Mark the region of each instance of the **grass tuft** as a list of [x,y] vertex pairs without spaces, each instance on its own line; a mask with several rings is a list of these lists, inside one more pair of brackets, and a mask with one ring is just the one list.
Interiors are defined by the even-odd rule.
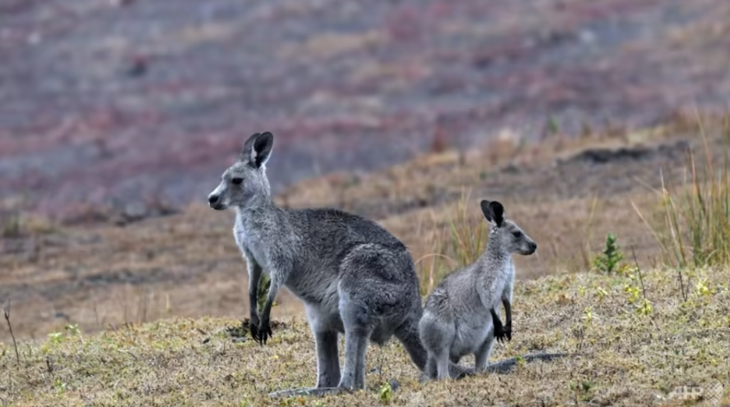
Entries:
[[461,197],[457,204],[456,211],[448,215],[448,227],[444,229],[435,224],[433,230],[443,230],[441,234],[437,234],[434,244],[434,252],[426,255],[416,261],[416,265],[425,260],[429,259],[429,265],[422,267],[421,279],[421,294],[428,295],[438,283],[448,274],[458,268],[475,262],[485,250],[487,242],[487,222],[483,217],[473,215],[481,211],[472,207],[473,203],[470,197],[471,193],[462,191]]
[[26,214],[16,210],[2,211],[0,214],[0,238],[20,238],[53,233],[57,231],[56,227],[51,222],[44,218],[37,215]]
[[449,226],[450,239],[445,239],[445,244],[442,248],[441,252],[443,255],[456,261],[460,267],[474,262],[480,257],[486,246],[487,238],[487,224],[485,219],[481,216],[477,217],[472,214],[477,213],[481,213],[470,210],[473,203],[470,198],[471,192],[465,194],[463,193],[458,205],[455,217],[450,217]]
[[704,143],[704,159],[699,164],[692,150],[688,151],[688,170],[682,184],[677,189],[666,185],[662,176],[661,201],[661,209],[663,220],[653,227],[640,212],[635,208],[644,222],[648,225],[661,248],[664,264],[679,269],[730,265],[730,179],[727,148],[730,144],[730,122],[726,116],[723,128],[724,156],[722,163],[715,163],[704,127],[700,121],[700,134]]

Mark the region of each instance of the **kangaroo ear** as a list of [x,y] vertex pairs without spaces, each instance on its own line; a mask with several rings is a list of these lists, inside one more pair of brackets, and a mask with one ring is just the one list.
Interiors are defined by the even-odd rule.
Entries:
[[501,227],[504,220],[504,207],[500,202],[496,201],[492,201],[488,203],[494,216],[494,221],[498,227]]
[[274,137],[271,132],[265,132],[263,133],[256,133],[249,137],[244,146],[241,156],[241,161],[247,161],[253,168],[261,168],[269,158],[272,150]]
[[494,218],[495,218],[494,214],[490,205],[490,202],[486,200],[481,200],[480,205],[481,209],[484,216],[489,222],[494,222]]

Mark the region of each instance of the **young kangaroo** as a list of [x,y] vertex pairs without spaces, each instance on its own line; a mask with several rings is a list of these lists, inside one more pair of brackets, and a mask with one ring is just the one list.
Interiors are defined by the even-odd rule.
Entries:
[[[486,249],[477,261],[452,273],[437,286],[427,300],[422,318],[419,323],[419,336],[428,353],[426,375],[432,379],[443,379],[449,376],[449,363],[457,363],[464,355],[475,354],[475,372],[481,372],[485,370],[495,337],[500,341],[511,340],[511,330],[512,326],[511,307],[514,279],[514,267],[511,256],[515,252],[525,255],[530,255],[535,252],[538,245],[518,226],[504,217],[504,208],[500,202],[481,200],[482,212],[491,225]],[[498,313],[500,302],[505,306],[506,324],[501,323]]]
[[[375,222],[336,209],[284,209],[276,206],[272,200],[265,165],[271,154],[274,138],[270,131],[249,136],[238,161],[226,170],[218,187],[208,196],[209,206],[216,210],[235,207],[236,216],[233,234],[247,264],[249,280],[250,329],[253,338],[263,344],[271,337],[270,314],[272,304],[283,285],[304,303],[309,324],[315,338],[317,357],[317,388],[364,389],[365,355],[368,341],[383,345],[394,335],[404,345],[412,360],[422,372],[425,367],[427,354],[418,337],[418,323],[422,314],[419,284],[412,257],[404,244]],[[258,287],[262,272],[268,273],[272,282],[260,316],[256,310]],[[345,357],[344,370],[341,375],[338,354],[338,336],[342,332],[345,337]],[[453,376],[466,373],[460,366],[451,365]]]

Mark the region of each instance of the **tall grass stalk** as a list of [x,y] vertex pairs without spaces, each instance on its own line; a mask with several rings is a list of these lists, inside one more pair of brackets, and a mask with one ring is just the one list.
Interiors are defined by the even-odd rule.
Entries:
[[718,166],[714,161],[704,127],[701,122],[699,127],[704,146],[705,161],[699,166],[692,151],[688,152],[688,170],[683,183],[679,188],[673,189],[667,186],[662,175],[661,204],[663,221],[660,226],[651,226],[634,204],[634,208],[644,222],[650,229],[661,248],[664,264],[681,269],[720,265],[725,266],[730,265],[730,178],[728,164],[728,149],[730,138],[730,123],[726,115],[723,125],[723,138],[727,145],[723,149],[723,162]]
[[456,217],[450,216],[449,221],[450,239],[446,240],[442,253],[449,257],[455,259],[459,266],[463,266],[472,263],[478,259],[482,253],[485,247],[487,239],[487,224],[481,213],[479,206],[475,211],[470,199],[471,191],[464,196],[464,192],[457,206]]
[[[450,272],[459,267],[472,263],[477,260],[485,249],[487,240],[487,223],[481,214],[480,207],[470,200],[471,192],[463,193],[458,203],[456,210],[449,215],[447,228],[438,236],[434,245],[434,253],[428,254],[418,259],[416,264],[428,259],[430,263],[429,267],[424,269],[423,276],[428,282],[427,286],[422,288],[422,294],[429,294],[438,283]],[[434,227],[438,229],[438,225],[434,218]]]

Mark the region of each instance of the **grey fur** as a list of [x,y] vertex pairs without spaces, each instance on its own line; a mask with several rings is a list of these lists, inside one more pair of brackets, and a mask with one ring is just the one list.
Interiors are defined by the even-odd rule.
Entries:
[[[504,218],[504,208],[499,202],[482,200],[481,204],[482,212],[491,225],[486,249],[476,262],[451,273],[437,286],[427,300],[422,318],[419,323],[419,336],[429,355],[425,375],[431,379],[443,379],[449,376],[449,363],[457,363],[464,355],[475,354],[474,372],[486,372],[488,358],[491,352],[495,337],[499,340],[511,340],[511,308],[514,280],[514,265],[512,261],[512,252],[530,256],[537,248],[536,243],[516,224]],[[504,304],[507,323],[503,325],[498,315],[500,304]]]
[[[281,288],[285,287],[304,302],[309,324],[315,338],[317,357],[317,388],[363,389],[365,384],[365,353],[369,340],[382,345],[394,335],[405,347],[414,363],[423,372],[428,355],[418,338],[418,323],[422,314],[419,284],[412,257],[403,243],[375,222],[335,209],[282,209],[272,202],[265,166],[273,147],[273,134],[266,132],[253,134],[246,142],[239,160],[223,173],[220,184],[209,196],[209,206],[219,211],[233,206],[237,214],[233,230],[235,239],[248,265],[251,335],[263,345],[271,335],[270,314],[273,301]],[[256,310],[257,289],[262,272],[268,273],[272,282],[260,316]],[[345,334],[345,364],[341,373],[338,355],[338,334]],[[467,372],[458,366],[452,366],[451,370],[456,377]]]

